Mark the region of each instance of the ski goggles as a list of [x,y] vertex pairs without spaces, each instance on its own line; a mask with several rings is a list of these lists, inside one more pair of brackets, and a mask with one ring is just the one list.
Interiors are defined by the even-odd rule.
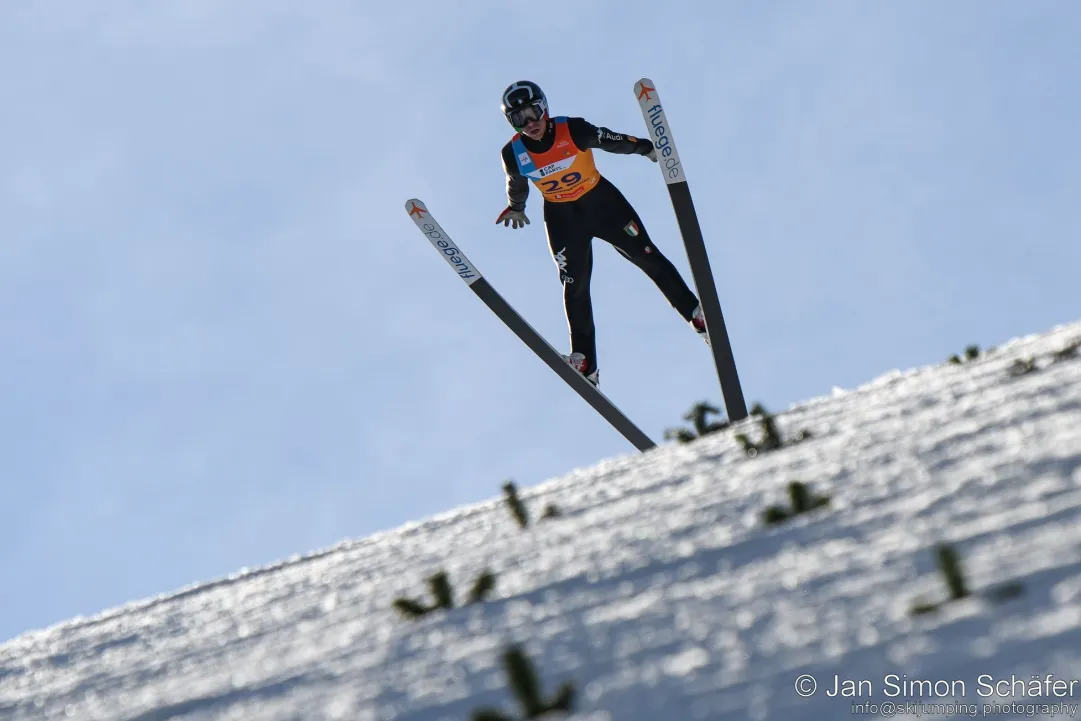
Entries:
[[542,119],[546,110],[542,103],[536,103],[513,109],[507,113],[507,118],[511,125],[517,129],[521,129],[533,121]]

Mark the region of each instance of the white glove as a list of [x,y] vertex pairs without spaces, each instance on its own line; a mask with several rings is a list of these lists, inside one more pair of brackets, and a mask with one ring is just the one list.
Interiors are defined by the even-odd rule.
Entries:
[[645,156],[653,162],[658,162],[657,154],[655,148],[652,148]]
[[511,223],[514,230],[530,223],[524,211],[517,211],[507,207],[499,216],[496,221],[496,224],[503,223],[505,227]]

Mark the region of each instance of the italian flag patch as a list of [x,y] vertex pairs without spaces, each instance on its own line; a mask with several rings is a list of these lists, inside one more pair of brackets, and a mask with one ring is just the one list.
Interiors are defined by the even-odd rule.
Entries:
[[639,229],[635,222],[632,220],[624,227],[624,231],[629,235],[633,237],[639,235]]

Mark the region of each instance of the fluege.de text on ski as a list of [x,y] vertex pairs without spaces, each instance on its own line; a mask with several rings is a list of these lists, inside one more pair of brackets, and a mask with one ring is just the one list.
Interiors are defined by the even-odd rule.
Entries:
[[678,157],[672,157],[673,149],[668,137],[664,121],[662,117],[663,109],[660,104],[654,104],[648,111],[655,138],[654,144],[658,153],[665,159],[663,162],[670,178],[676,178],[680,171],[679,167],[680,163]]
[[430,223],[425,223],[421,228],[430,239],[444,254],[449,262],[463,279],[470,279],[478,277],[475,270],[461,252],[453,245],[446,240],[438,228]]

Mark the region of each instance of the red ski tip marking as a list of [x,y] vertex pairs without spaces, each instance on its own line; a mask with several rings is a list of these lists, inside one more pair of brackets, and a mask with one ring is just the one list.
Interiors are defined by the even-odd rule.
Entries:
[[641,82],[641,89],[638,95],[638,99],[642,99],[644,95],[646,100],[651,100],[650,92],[655,92],[655,88],[648,86]]
[[415,202],[413,202],[412,207],[409,211],[410,216],[415,215],[422,217],[425,211],[425,210],[417,206]]

